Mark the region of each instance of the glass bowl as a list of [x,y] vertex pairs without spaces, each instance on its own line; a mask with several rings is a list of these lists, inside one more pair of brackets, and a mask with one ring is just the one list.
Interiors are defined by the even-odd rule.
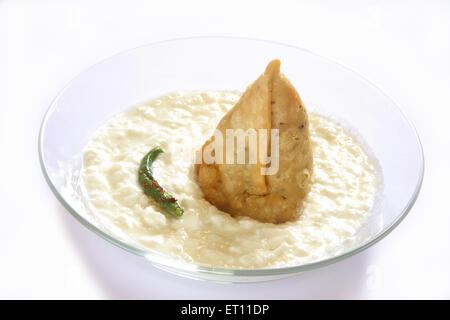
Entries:
[[[304,49],[278,43],[253,39],[218,37],[196,37],[165,41],[139,47],[113,56],[91,67],[72,80],[54,100],[43,119],[39,139],[39,156],[44,176],[55,195],[70,213],[89,229],[110,242],[130,252],[141,256],[156,266],[183,276],[220,282],[248,282],[280,278],[334,263],[364,250],[389,234],[405,217],[417,198],[423,178],[424,163],[422,147],[414,127],[391,98],[360,75],[337,63]],[[281,59],[283,71],[298,90],[309,111],[330,116],[354,128],[377,160],[383,179],[374,208],[377,219],[368,220],[364,228],[367,234],[357,245],[332,257],[306,264],[283,267],[259,269],[229,269],[182,263],[159,253],[140,249],[130,244],[107,229],[92,216],[84,198],[77,186],[81,165],[82,151],[92,133],[106,120],[139,102],[173,91],[218,90],[242,90],[261,73],[268,61],[275,58]]]

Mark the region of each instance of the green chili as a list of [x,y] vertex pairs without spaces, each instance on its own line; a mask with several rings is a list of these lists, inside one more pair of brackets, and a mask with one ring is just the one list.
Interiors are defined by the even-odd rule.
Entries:
[[184,210],[179,204],[177,200],[170,194],[160,186],[158,182],[154,179],[152,169],[152,165],[155,160],[159,154],[164,152],[160,147],[156,147],[146,154],[142,160],[140,165],[139,170],[138,176],[139,182],[145,194],[153,198],[163,211],[177,217],[183,216]]

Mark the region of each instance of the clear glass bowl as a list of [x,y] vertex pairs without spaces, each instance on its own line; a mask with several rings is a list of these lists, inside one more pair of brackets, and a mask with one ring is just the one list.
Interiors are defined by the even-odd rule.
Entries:
[[[331,264],[351,256],[371,246],[389,233],[401,222],[413,205],[418,195],[423,178],[424,162],[422,148],[417,134],[413,126],[393,100],[363,77],[339,64],[303,49],[272,42],[251,39],[220,37],[198,37],[165,41],[136,48],[113,56],[89,68],[70,82],[54,100],[43,119],[39,139],[39,150],[41,165],[46,179],[53,192],[70,213],[88,228],[112,243],[128,251],[141,256],[156,266],[177,274],[193,278],[223,282],[245,282],[275,279]],[[76,187],[80,168],[82,151],[93,131],[112,116],[123,111],[134,104],[165,93],[176,91],[207,90],[243,90],[263,69],[272,58],[281,59],[283,71],[297,88],[309,111],[328,115],[355,128],[378,161],[383,177],[383,188],[376,200],[377,219],[367,222],[370,235],[356,246],[339,255],[309,264],[266,269],[231,269],[210,267],[179,262],[155,252],[143,250],[126,243],[102,226],[89,211],[82,194]]]

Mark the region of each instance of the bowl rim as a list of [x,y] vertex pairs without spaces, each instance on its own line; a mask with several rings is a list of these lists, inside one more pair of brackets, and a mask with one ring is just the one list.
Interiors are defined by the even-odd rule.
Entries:
[[[414,205],[418,197],[423,182],[425,162],[423,148],[416,128],[411,120],[404,113],[398,103],[389,95],[379,87],[351,68],[331,58],[316,53],[308,49],[280,42],[255,38],[227,36],[194,36],[190,37],[179,37],[145,44],[119,52],[97,62],[79,73],[65,85],[53,100],[45,113],[40,126],[38,140],[38,152],[40,165],[45,179],[54,195],[70,214],[90,230],[114,245],[144,258],[153,264],[183,271],[212,275],[222,275],[246,277],[276,276],[293,274],[326,266],[343,260],[359,253],[370,247],[388,235],[403,221]],[[141,250],[111,236],[91,223],[77,212],[64,198],[57,190],[47,171],[43,155],[45,129],[47,121],[57,105],[58,100],[78,77],[100,64],[119,56],[144,47],[156,46],[171,42],[195,40],[234,40],[251,41],[281,46],[305,52],[336,65],[351,73],[391,101],[412,129],[420,154],[420,165],[419,178],[415,186],[413,194],[399,215],[388,227],[381,231],[372,239],[359,246],[348,251],[326,259],[304,264],[282,267],[260,268],[229,268],[200,265],[179,261],[155,252]]]

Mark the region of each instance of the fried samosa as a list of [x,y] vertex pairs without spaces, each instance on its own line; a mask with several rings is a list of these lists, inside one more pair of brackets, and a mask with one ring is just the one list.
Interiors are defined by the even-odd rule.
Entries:
[[[203,156],[208,150],[212,150],[212,156],[230,157],[220,162],[217,158],[207,162],[203,157],[196,165],[195,169],[199,184],[207,200],[218,208],[234,216],[247,216],[263,222],[280,223],[295,219],[298,215],[303,201],[310,189],[310,183],[313,167],[313,160],[310,140],[308,115],[299,95],[291,83],[280,71],[280,60],[273,60],[268,65],[264,73],[248,87],[236,105],[226,113],[219,123],[216,130],[223,138],[221,149],[217,148],[217,133],[203,145],[201,152]],[[253,132],[253,141],[251,135],[245,136],[245,161],[237,161],[239,148],[228,148],[229,132]],[[249,161],[256,152],[257,160]],[[228,163],[231,158],[234,162]]]

